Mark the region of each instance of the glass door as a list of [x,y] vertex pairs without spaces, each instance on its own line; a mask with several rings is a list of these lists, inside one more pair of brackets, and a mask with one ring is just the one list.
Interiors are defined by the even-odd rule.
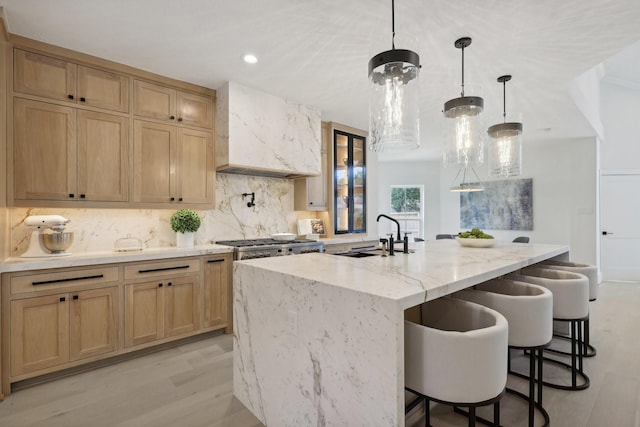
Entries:
[[366,138],[334,129],[334,234],[361,233],[366,233],[366,167],[365,158]]

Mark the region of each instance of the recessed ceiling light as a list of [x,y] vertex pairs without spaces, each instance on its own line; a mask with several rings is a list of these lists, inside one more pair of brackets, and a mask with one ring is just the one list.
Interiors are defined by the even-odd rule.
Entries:
[[243,59],[246,63],[253,64],[257,63],[258,61],[257,57],[255,55],[251,54],[245,54],[243,58]]

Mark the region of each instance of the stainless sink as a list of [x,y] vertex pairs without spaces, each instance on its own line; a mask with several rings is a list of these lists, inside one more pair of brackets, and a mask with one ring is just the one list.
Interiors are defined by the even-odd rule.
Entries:
[[378,256],[382,253],[380,251],[374,250],[376,251],[357,252],[353,252],[337,254],[338,255],[356,258],[361,258],[373,256]]

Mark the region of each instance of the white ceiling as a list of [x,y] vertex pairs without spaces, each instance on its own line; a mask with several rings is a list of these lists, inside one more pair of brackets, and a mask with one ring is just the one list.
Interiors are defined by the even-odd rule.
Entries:
[[[367,63],[372,55],[391,48],[391,0],[1,0],[10,32],[216,89],[227,79],[321,109],[323,119],[368,129],[368,94]],[[465,50],[465,83],[482,85],[482,93],[465,93],[485,97],[485,125],[494,124],[502,111],[502,89],[495,79],[502,74],[513,74],[513,80],[507,84],[507,111],[522,111],[526,141],[595,135],[569,96],[568,85],[572,79],[640,40],[640,0],[396,0],[396,48],[414,49],[421,57],[421,119],[422,147],[419,152],[381,156],[381,160],[433,158],[440,152],[443,102],[460,95],[461,52],[452,45],[458,37],[471,36],[474,43]],[[635,45],[602,67],[613,79],[640,82],[640,45]],[[256,65],[245,64],[241,57],[249,51],[260,59]]]

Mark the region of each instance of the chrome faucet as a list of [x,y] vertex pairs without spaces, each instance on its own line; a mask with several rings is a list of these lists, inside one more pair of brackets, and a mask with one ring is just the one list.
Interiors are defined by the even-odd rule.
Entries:
[[390,240],[390,245],[393,245],[393,243],[402,243],[401,237],[400,226],[399,222],[395,219],[389,216],[384,214],[380,214],[375,221],[379,222],[380,218],[383,217],[388,219],[392,221],[396,224],[397,230],[397,238],[394,242],[392,237]]

